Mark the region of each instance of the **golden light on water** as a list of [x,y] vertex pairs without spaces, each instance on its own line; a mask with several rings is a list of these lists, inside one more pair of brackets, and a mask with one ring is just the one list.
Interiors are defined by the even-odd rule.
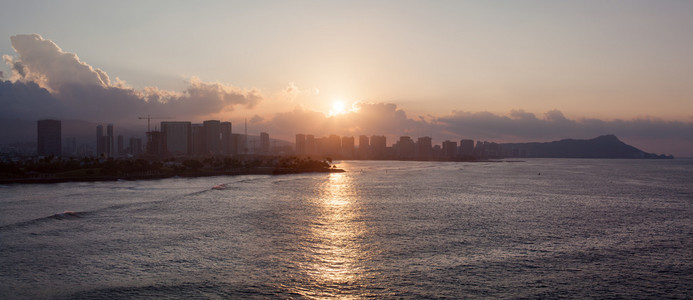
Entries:
[[306,296],[319,297],[342,295],[339,288],[353,283],[359,280],[363,272],[359,266],[359,262],[364,261],[366,254],[362,248],[360,240],[366,230],[361,221],[357,203],[355,203],[355,191],[350,178],[346,173],[331,173],[320,189],[321,194],[315,199],[318,213],[317,217],[310,229],[310,239],[314,241],[310,259],[311,264],[306,266],[308,274],[317,285],[322,286],[320,295],[317,291],[307,291]]

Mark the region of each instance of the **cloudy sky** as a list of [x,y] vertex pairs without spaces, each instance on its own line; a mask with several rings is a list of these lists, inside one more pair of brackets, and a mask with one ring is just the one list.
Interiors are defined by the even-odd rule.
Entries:
[[644,151],[693,157],[693,11],[692,1],[191,1],[15,1],[3,4],[0,13],[0,119],[33,120],[46,117],[137,125],[137,116],[151,114],[198,122],[207,119],[231,120],[237,133],[247,118],[251,134],[266,130],[273,136],[291,140],[295,133],[354,135],[386,134],[390,141],[401,135],[432,136],[437,145],[444,139],[469,138],[492,141],[546,141],[565,138],[589,138],[612,133]]

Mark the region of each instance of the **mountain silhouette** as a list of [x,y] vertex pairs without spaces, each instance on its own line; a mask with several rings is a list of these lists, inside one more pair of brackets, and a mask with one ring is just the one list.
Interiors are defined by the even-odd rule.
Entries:
[[502,144],[505,149],[512,149],[518,153],[522,153],[522,157],[547,158],[649,158],[674,158],[671,156],[659,155],[645,152],[621,141],[614,135],[605,135],[590,139],[585,140],[573,139],[566,139],[557,141],[541,143],[512,143]]

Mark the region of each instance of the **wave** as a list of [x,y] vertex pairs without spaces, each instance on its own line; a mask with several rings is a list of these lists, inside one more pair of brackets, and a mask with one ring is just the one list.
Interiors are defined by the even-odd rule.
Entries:
[[[148,201],[120,203],[88,211],[78,211],[66,210],[62,212],[47,216],[25,221],[21,221],[4,225],[0,225],[0,231],[5,231],[34,226],[50,222],[68,220],[76,220],[107,211],[118,210],[126,210],[143,206],[157,205],[166,202],[176,201],[221,189],[222,190],[230,189],[235,190],[239,188],[233,184],[249,184],[261,178],[247,178],[242,180],[216,185],[209,188],[183,194],[174,195],[170,195],[164,199],[160,199]],[[149,187],[135,187],[129,186],[121,189],[141,191],[148,191],[167,190],[163,188]],[[81,193],[76,193],[69,196],[81,196]],[[213,187],[221,187],[216,189]]]
[[119,286],[103,288],[98,288],[90,290],[77,292],[69,296],[69,298],[80,299],[119,298],[232,298],[246,298],[277,299],[300,298],[301,294],[289,291],[287,289],[266,284],[255,284],[249,285],[242,282],[237,284],[208,281],[200,282],[188,282],[169,285],[159,284],[155,284],[139,286]]
[[11,230],[11,229],[22,228],[45,223],[61,220],[74,220],[82,218],[89,214],[91,212],[83,212],[67,211],[63,211],[65,212],[55,214],[48,216],[26,221],[23,221],[6,225],[0,227],[0,231]]

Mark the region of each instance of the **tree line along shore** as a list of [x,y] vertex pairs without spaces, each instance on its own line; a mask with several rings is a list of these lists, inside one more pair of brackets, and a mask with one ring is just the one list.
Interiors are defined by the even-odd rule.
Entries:
[[25,160],[0,162],[0,184],[19,183],[43,183],[136,180],[158,179],[176,177],[198,177],[232,175],[273,175],[315,172],[345,172],[332,165],[330,159],[318,160],[307,158],[263,156],[233,157],[178,158],[172,158],[162,161],[140,159],[123,159],[87,157],[79,158],[66,158],[50,156],[29,158]]

